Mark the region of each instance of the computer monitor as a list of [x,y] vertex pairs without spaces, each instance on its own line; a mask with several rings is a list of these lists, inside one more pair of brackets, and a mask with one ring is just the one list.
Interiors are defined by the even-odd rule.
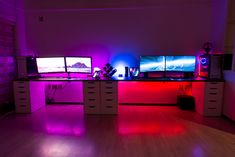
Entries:
[[193,72],[195,71],[196,61],[196,57],[194,56],[166,56],[166,65],[165,69],[166,71],[177,72]]
[[92,73],[92,59],[91,57],[75,56],[73,57],[65,57],[66,65],[66,71],[69,72],[86,73]]
[[39,57],[35,59],[37,60],[36,61],[37,69],[38,73],[55,73],[66,72],[65,67],[65,62],[64,57]]
[[140,56],[140,72],[156,72],[161,71],[161,72],[165,70],[165,56]]

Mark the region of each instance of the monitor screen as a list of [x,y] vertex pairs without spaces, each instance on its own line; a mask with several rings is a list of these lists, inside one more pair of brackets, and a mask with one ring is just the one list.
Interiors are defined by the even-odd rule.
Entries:
[[62,72],[66,72],[65,69],[65,64],[64,57],[49,57],[45,58],[36,58],[36,61],[38,73],[51,73]]
[[91,73],[92,71],[92,58],[90,57],[81,57],[75,56],[77,57],[65,57],[66,62],[66,66],[67,72],[71,72],[86,73]]
[[141,56],[140,59],[140,72],[151,72],[164,71],[165,67],[165,56]]
[[166,71],[179,72],[193,72],[195,71],[196,57],[194,56],[166,56]]

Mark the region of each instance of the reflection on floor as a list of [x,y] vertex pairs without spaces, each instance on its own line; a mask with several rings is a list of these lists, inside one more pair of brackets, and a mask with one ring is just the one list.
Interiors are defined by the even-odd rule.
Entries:
[[183,111],[174,106],[129,106],[123,105],[119,106],[119,115],[84,115],[82,105],[48,105],[48,106],[32,114],[11,114],[6,116],[0,120],[0,156],[9,157],[27,156],[32,157],[93,157],[128,157],[132,156],[137,157],[161,156],[162,157],[174,156],[189,157],[193,156],[198,157],[207,157],[224,156],[233,157],[235,153],[235,127],[234,123],[226,119],[218,117],[203,117],[196,113],[191,111]]

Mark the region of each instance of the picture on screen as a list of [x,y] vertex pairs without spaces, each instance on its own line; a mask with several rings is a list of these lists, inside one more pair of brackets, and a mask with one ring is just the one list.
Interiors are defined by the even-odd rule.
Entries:
[[65,64],[64,57],[50,57],[46,58],[36,58],[36,62],[38,71],[38,73],[52,73],[61,72],[65,72]]
[[151,72],[164,71],[165,67],[165,56],[141,56],[140,59],[140,72]]
[[196,57],[194,56],[166,56],[166,71],[181,72],[193,72],[195,71],[195,67]]
[[67,57],[65,58],[66,62],[66,66],[67,72],[71,72],[86,73],[91,73],[92,71],[92,61],[91,57]]

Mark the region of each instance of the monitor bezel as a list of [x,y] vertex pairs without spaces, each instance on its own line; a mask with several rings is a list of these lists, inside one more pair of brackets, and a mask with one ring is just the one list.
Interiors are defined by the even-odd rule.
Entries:
[[[180,73],[194,73],[196,70],[196,60],[197,62],[196,57],[195,55],[166,55],[165,58],[165,72],[169,72]],[[177,56],[181,57],[185,57],[183,56],[188,57],[194,57],[194,71],[183,71],[171,70],[167,70],[167,57],[179,57]]]
[[[139,65],[139,72],[142,73],[161,73],[165,71],[165,64],[166,60],[165,62],[166,58],[165,55],[142,55],[140,56]],[[140,65],[141,61],[141,57],[164,57],[164,69],[161,71],[142,71]]]
[[[48,57],[44,56],[46,57],[35,57],[36,65],[37,69],[37,73],[40,74],[45,74],[58,73],[66,73],[66,68],[65,57],[63,56],[46,56]],[[39,72],[38,67],[37,59],[39,58],[63,58],[64,62],[64,71],[52,72]]]
[[[74,73],[87,74],[92,74],[92,66],[93,68],[92,64],[93,62],[92,61],[92,57],[90,56],[66,56],[64,57],[65,63],[65,69],[67,73]],[[66,58],[90,58],[91,62],[91,71],[89,72],[72,72],[68,71]]]

